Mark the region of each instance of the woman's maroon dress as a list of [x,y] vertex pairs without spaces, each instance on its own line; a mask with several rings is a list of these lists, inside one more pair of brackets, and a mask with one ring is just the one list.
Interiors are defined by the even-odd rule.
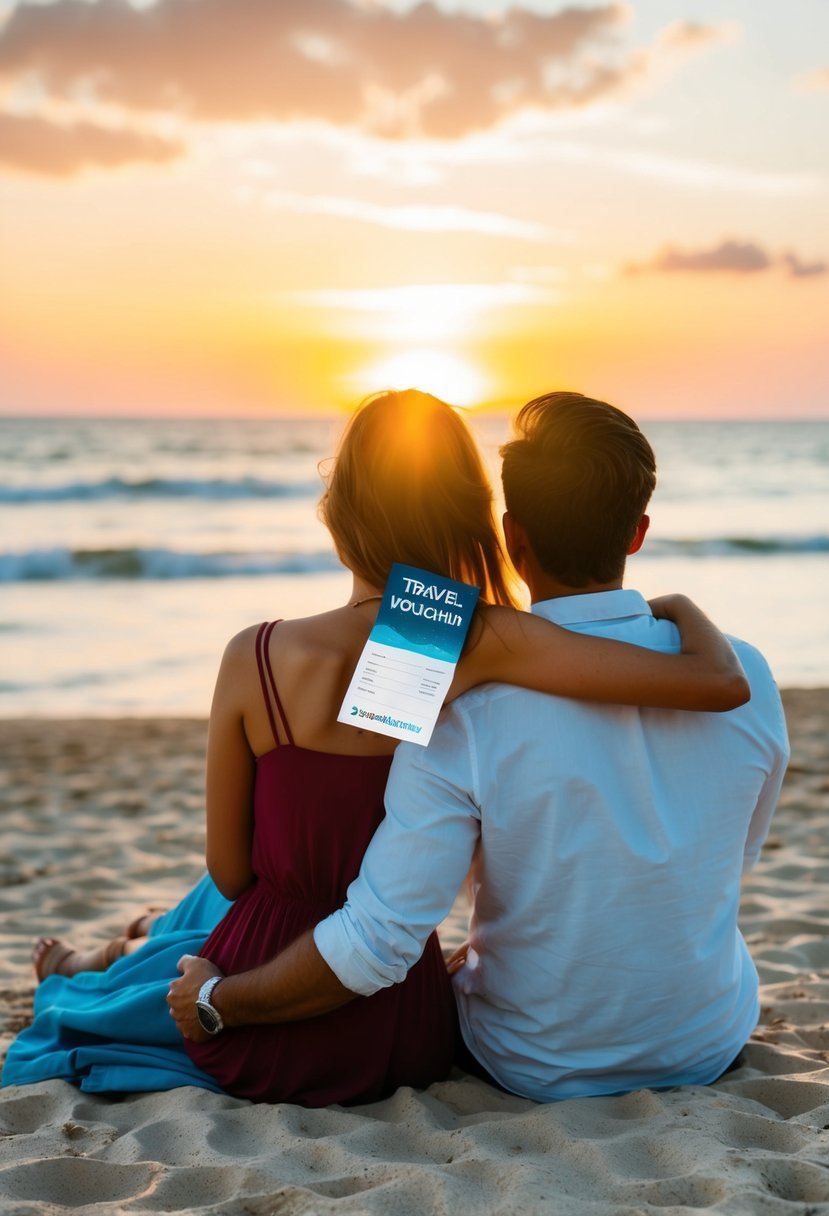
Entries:
[[[295,746],[279,699],[268,655],[268,641],[275,622],[261,627],[256,642],[260,678],[274,738],[274,748],[258,758],[255,783],[252,863],[255,879],[213,931],[200,953],[227,974],[249,970],[271,959],[304,932],[344,903],[348,885],[357,876],[364,853],[384,813],[383,799],[391,758],[323,753]],[[391,1093],[400,1085],[423,1087],[448,1075],[454,1055],[455,1007],[437,936],[431,934],[422,957],[403,982],[368,997],[360,997],[327,1014],[297,1022],[226,1029],[205,1044],[185,1043],[191,1059],[234,1095],[261,1101],[287,1101],[309,1106],[373,1101]],[[273,708],[279,713],[288,743],[279,745]]]

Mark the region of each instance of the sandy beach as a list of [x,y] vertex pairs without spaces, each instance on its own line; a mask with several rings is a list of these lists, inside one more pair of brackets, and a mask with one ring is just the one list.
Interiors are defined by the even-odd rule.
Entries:
[[[354,1109],[257,1105],[191,1088],[138,1096],[91,1097],[60,1080],[0,1090],[0,1213],[174,1212],[263,1215],[466,1213],[631,1216],[657,1211],[804,1216],[829,1209],[829,690],[795,690],[784,695],[794,753],[772,831],[758,867],[745,881],[742,924],[762,979],[763,1014],[740,1068],[715,1085],[541,1105],[498,1092],[460,1073],[422,1093],[404,1088],[386,1101]],[[173,902],[202,871],[204,722],[190,719],[50,721],[0,721],[2,844],[0,1047],[3,1051],[32,1013],[31,944],[40,933],[68,937],[80,947],[117,932],[145,905]],[[463,938],[463,910],[458,906],[441,934],[447,947]]]

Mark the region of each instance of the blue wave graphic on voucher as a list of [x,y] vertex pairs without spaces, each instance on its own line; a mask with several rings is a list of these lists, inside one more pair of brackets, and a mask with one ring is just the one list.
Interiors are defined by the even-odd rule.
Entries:
[[221,501],[252,499],[274,499],[315,497],[320,493],[319,481],[281,482],[246,476],[234,479],[212,478],[151,478],[131,480],[116,476],[97,481],[82,481],[50,486],[26,485],[0,487],[0,503],[21,505],[35,503],[83,502],[113,499],[146,499],[185,498]]
[[456,661],[457,655],[446,648],[413,640],[390,627],[379,625],[372,630],[371,640],[379,644],[415,652],[425,657],[452,663]]
[[342,568],[333,553],[321,552],[284,555],[244,552],[212,553],[184,552],[161,548],[124,547],[107,549],[43,549],[17,554],[0,554],[0,583],[44,581],[109,580],[181,580],[201,578],[253,577],[279,574],[296,575],[334,572]]

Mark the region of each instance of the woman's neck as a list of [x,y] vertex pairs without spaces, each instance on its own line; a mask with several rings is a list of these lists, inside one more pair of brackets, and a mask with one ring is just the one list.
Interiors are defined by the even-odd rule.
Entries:
[[348,601],[349,607],[358,607],[367,602],[375,602],[382,598],[383,590],[357,575],[353,575],[351,594]]

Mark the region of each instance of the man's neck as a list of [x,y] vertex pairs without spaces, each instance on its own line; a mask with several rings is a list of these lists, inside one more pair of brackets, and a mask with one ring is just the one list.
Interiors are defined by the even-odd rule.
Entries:
[[590,583],[584,586],[574,587],[559,581],[547,575],[538,575],[527,579],[527,583],[533,604],[552,599],[581,595],[600,593],[622,589],[622,579],[606,583]]

